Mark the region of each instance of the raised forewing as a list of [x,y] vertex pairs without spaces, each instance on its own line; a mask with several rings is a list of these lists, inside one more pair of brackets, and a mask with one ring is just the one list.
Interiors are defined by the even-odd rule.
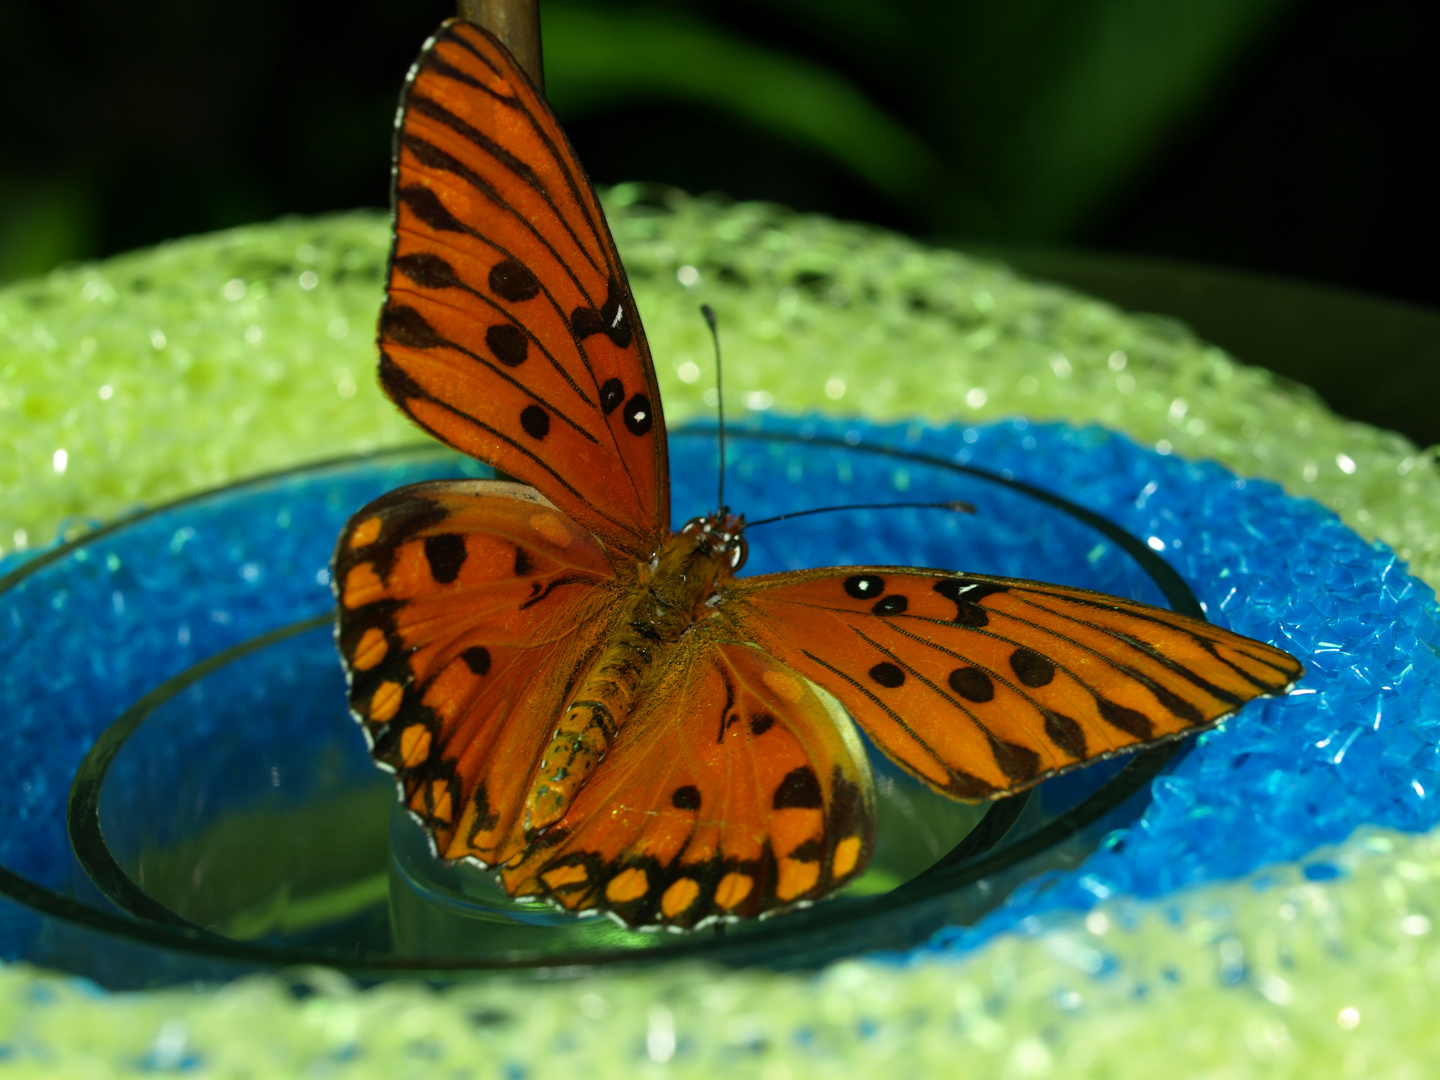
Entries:
[[667,451],[660,399],[645,337],[614,244],[593,191],[553,114],[507,51],[484,30],[452,19],[427,43],[407,82],[396,137],[394,186],[395,238],[380,332],[382,386],[404,411],[441,440],[537,488],[559,508],[615,548],[647,558],[669,530]]

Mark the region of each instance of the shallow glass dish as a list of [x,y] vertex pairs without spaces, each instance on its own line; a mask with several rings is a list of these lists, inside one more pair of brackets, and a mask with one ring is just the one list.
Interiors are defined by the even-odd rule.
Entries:
[[[439,448],[423,448],[322,464],[243,483],[135,516],[36,558],[0,581],[0,631],[5,647],[0,718],[11,754],[0,781],[0,955],[82,973],[110,986],[135,986],[320,962],[369,978],[401,974],[448,978],[495,970],[570,968],[681,957],[802,968],[854,953],[914,947],[942,927],[969,924],[1038,874],[1076,865],[1108,830],[1131,820],[1174,745],[1093,766],[997,803],[971,808],[939,798],[872,753],[881,801],[880,840],[871,870],[844,892],[807,909],[688,934],[639,932],[505,899],[486,872],[438,863],[396,801],[392,779],[374,767],[345,704],[344,681],[332,643],[328,557],[344,520],[367,501],[406,482],[488,474],[486,467]],[[965,500],[975,515],[915,510],[818,515],[752,532],[750,572],[857,563],[951,567],[1094,588],[1199,614],[1199,604],[1178,576],[1143,543],[1067,500],[981,469],[869,443],[860,429],[839,435],[799,425],[785,431],[731,431],[727,498],[754,518],[840,501]],[[676,521],[707,510],[714,498],[715,431],[693,426],[670,434]]]

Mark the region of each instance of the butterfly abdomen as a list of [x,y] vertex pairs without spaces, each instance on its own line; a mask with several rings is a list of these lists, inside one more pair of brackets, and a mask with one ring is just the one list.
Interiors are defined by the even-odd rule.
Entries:
[[527,798],[524,822],[527,833],[533,834],[559,822],[582,785],[603,759],[654,675],[663,669],[667,654],[711,610],[706,602],[734,575],[729,551],[700,544],[694,534],[677,533],[647,566],[639,568],[641,587],[616,617],[608,641],[561,716]]

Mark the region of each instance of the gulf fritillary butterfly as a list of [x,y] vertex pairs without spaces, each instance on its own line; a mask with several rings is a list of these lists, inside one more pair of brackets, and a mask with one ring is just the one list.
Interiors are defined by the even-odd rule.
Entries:
[[427,43],[406,84],[395,143],[395,234],[379,336],[381,385],[404,412],[435,437],[521,481],[451,481],[406,486],[366,506],[348,522],[334,557],[339,643],[350,681],[350,702],[380,765],[395,772],[404,805],[425,824],[438,855],[497,868],[509,896],[544,899],[575,912],[608,912],[627,925],[685,928],[808,904],[856,877],[871,856],[876,818],[872,776],[855,724],[892,760],[936,790],[959,800],[992,800],[1084,763],[1211,726],[1254,697],[1283,693],[1303,672],[1289,654],[1211,625],[1125,599],[1034,582],[903,567],[843,567],[736,578],[746,556],[743,521],[723,509],[671,533],[667,444],[655,372],[623,269],[597,199],[554,115],[506,50],[483,29],[452,19]]

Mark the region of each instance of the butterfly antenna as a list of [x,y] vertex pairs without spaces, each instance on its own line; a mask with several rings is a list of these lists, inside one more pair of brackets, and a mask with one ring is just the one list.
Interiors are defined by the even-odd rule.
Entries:
[[700,310],[709,328],[711,334],[715,353],[716,387],[718,416],[719,464],[718,495],[718,514],[723,515],[725,511],[724,489],[725,473],[725,429],[722,368],[717,318],[713,309],[707,304],[702,304]]
[[906,508],[915,509],[935,509],[972,514],[976,512],[974,505],[961,501],[937,502],[863,503],[821,507],[787,513],[747,523],[746,530],[759,526],[798,517],[848,510],[890,510]]

